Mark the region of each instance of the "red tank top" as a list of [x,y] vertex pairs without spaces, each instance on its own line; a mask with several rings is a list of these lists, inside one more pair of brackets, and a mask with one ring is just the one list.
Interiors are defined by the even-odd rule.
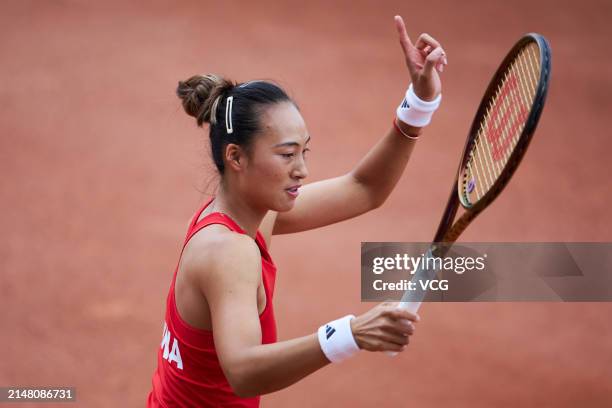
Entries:
[[[259,397],[249,398],[240,398],[234,394],[220,366],[215,349],[212,331],[195,328],[184,321],[179,315],[174,298],[174,288],[178,268],[177,264],[167,297],[165,319],[161,345],[158,351],[158,365],[153,377],[153,388],[147,398],[147,407],[259,407]],[[256,242],[260,250],[262,262],[262,278],[266,296],[266,307],[259,317],[262,331],[262,344],[276,343],[276,328],[272,301],[275,282],[276,268],[268,252],[263,236],[257,231]],[[190,224],[183,246],[183,250],[191,237],[210,224],[221,224],[233,231],[244,234],[243,230],[227,215],[220,213],[211,213],[198,222],[199,216],[212,200],[211,198],[196,214]]]

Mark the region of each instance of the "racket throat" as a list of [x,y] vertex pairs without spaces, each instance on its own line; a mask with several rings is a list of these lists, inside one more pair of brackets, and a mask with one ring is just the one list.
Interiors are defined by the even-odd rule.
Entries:
[[475,217],[476,217],[477,213],[473,211],[468,211],[461,216],[444,236],[442,242],[448,243],[452,243],[456,241],[459,236],[467,227]]

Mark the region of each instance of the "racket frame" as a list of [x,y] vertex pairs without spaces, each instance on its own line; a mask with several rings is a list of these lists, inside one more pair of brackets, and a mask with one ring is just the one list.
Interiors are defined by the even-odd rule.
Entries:
[[[551,69],[551,56],[550,47],[547,41],[542,35],[535,33],[528,33],[521,38],[508,53],[492,78],[482,99],[471,126],[468,138],[464,148],[448,202],[434,238],[434,243],[454,243],[458,237],[476,217],[480,213],[495,200],[508,183],[524,156],[537,126],[546,99]],[[462,197],[460,176],[464,167],[467,163],[483,118],[486,113],[488,104],[493,98],[504,75],[521,50],[531,42],[537,42],[540,55],[540,71],[539,80],[534,97],[534,102],[517,143],[502,171],[488,191],[473,205],[466,202]],[[466,212],[453,224],[460,203]]]

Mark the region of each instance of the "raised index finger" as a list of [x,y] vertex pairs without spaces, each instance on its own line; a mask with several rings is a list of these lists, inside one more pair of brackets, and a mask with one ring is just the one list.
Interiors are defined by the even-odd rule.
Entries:
[[406,56],[408,56],[409,50],[414,47],[407,33],[404,22],[401,16],[397,15],[394,18],[397,31],[398,31],[400,42]]

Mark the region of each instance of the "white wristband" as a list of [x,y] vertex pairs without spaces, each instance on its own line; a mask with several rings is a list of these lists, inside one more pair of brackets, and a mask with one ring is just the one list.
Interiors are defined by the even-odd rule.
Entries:
[[419,98],[414,92],[412,83],[410,84],[405,97],[400,105],[397,109],[397,118],[406,124],[417,127],[422,127],[428,125],[435,110],[437,110],[440,105],[442,95],[440,94],[432,101],[425,101]]
[[356,316],[352,315],[348,315],[321,326],[318,330],[318,339],[322,350],[326,357],[333,363],[339,362],[352,356],[360,350],[354,339],[351,328],[350,321]]

